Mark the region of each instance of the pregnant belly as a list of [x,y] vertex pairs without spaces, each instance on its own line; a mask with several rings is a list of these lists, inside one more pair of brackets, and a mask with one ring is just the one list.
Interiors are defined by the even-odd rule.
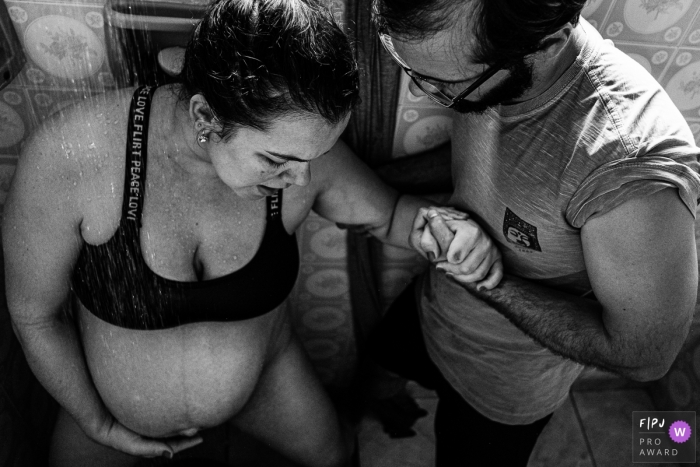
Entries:
[[80,306],[81,331],[87,363],[95,385],[103,401],[114,416],[127,427],[145,436],[158,437],[172,436],[188,430],[212,427],[229,419],[241,409],[253,392],[267,357],[274,349],[274,343],[283,341],[278,328],[283,313],[276,311],[254,319],[227,323],[216,322],[193,323],[165,330],[145,331],[120,328],[101,320]]

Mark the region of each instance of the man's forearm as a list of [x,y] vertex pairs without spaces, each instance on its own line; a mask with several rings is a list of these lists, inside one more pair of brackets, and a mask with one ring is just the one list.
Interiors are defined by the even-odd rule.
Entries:
[[658,354],[653,346],[643,345],[634,337],[610,332],[605,326],[602,316],[603,308],[597,301],[579,297],[512,276],[506,276],[498,287],[492,290],[477,291],[473,286],[461,284],[466,289],[489,304],[524,332],[539,343],[557,354],[583,364],[596,366],[632,379],[648,380],[658,376],[657,362],[659,361]]

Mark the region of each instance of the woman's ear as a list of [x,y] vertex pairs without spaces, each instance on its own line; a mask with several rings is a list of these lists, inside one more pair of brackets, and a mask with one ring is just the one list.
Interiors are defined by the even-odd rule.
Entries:
[[199,94],[194,94],[190,100],[189,111],[190,117],[194,123],[196,132],[204,131],[206,133],[219,133],[223,127],[212,111],[203,95]]
[[190,118],[195,122],[201,122],[207,126],[215,124],[215,119],[204,96],[200,94],[194,94],[191,98],[189,104],[189,110]]

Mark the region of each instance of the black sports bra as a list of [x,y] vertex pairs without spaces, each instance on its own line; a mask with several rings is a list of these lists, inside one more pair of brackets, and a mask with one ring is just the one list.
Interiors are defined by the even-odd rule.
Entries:
[[84,243],[72,275],[72,286],[75,293],[85,307],[98,318],[123,328],[149,330],[169,328],[189,323],[208,321],[238,321],[263,315],[283,303],[295,285],[299,264],[299,256],[295,234],[289,235],[284,228],[281,217],[282,190],[267,198],[267,221],[263,239],[253,259],[241,269],[227,275],[209,280],[193,282],[180,282],[158,276],[144,262],[140,244],[140,232],[146,173],[148,121],[150,106],[155,87],[140,87],[134,94],[131,104],[128,134],[124,197],[120,224],[112,238],[105,243],[97,246]]

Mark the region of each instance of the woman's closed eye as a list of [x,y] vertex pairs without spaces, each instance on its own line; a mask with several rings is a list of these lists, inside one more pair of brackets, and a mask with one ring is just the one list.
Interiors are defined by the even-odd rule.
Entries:
[[278,162],[272,159],[265,157],[264,156],[265,163],[269,166],[274,169],[277,169],[282,168],[287,165],[290,161],[288,161]]

